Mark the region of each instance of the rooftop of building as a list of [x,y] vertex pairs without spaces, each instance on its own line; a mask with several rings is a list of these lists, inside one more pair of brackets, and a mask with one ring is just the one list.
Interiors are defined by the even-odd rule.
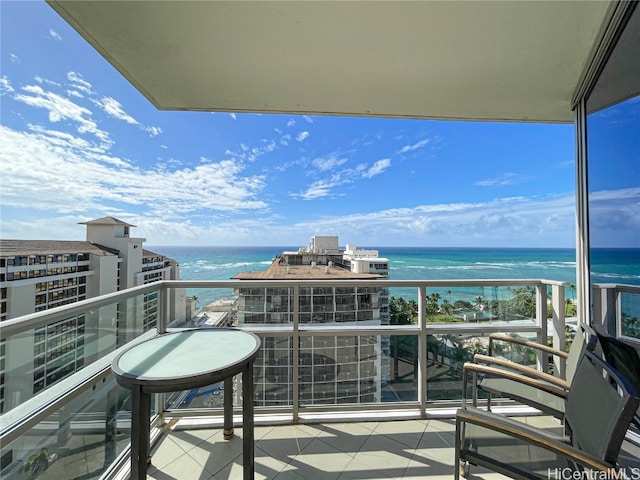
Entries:
[[107,216],[101,218],[84,222],[79,222],[79,224],[86,225],[122,225],[130,227],[136,227],[136,226],[123,221],[111,216]]
[[345,255],[344,257],[350,261],[373,261],[379,263],[388,263],[389,259],[385,257],[380,257],[373,255]]
[[118,255],[118,250],[86,241],[41,240],[28,240],[0,239],[0,256],[5,257],[10,257],[24,255],[74,254],[83,253],[87,253],[104,256],[113,255]]
[[162,254],[151,251],[147,249],[143,249],[143,258],[154,257],[160,257],[167,258]]
[[378,274],[360,273],[355,273],[337,266],[332,266],[327,270],[325,265],[287,265],[283,258],[276,258],[266,271],[248,271],[240,273],[231,278],[242,280],[329,280],[370,279],[382,279],[387,277]]
[[[91,254],[101,256],[119,256],[120,250],[87,241],[45,240],[0,239],[0,257],[30,256],[43,255],[80,254],[80,253]],[[161,257],[164,261],[169,261],[174,263],[178,262],[163,255],[143,248],[143,258]]]

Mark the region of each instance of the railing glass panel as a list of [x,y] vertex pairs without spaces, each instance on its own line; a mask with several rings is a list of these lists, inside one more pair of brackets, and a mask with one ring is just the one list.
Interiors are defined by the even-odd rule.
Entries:
[[130,441],[131,416],[129,407],[130,395],[128,391],[119,387],[111,375],[93,388],[87,390],[69,402],[14,441],[2,445],[2,479],[51,478],[65,479],[70,478],[97,479],[112,465],[118,455],[126,448]]
[[593,303],[593,321],[605,325],[606,329],[612,334],[618,335],[635,343],[640,343],[640,286],[623,284],[594,284],[592,293]]
[[640,292],[626,292],[622,291],[620,296],[621,314],[620,318],[621,324],[621,335],[630,338],[640,341]]
[[3,335],[0,349],[2,373],[2,413],[7,412],[77,371],[133,340],[146,331],[156,326],[158,314],[148,315],[149,294],[137,296],[95,308],[88,308],[70,316],[62,315],[54,316],[50,322],[46,322],[46,311],[38,315],[45,320],[38,326],[15,334]]

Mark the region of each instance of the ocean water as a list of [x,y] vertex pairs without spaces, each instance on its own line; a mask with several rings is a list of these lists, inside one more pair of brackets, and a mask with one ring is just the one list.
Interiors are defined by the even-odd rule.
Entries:
[[[390,279],[426,279],[431,280],[454,279],[543,279],[569,282],[576,285],[576,272],[575,253],[574,249],[526,249],[385,247],[365,247],[377,249],[380,256],[389,259]],[[286,250],[297,250],[298,246],[272,247],[195,247],[155,246],[148,249],[174,259],[180,263],[181,278],[187,280],[226,280],[243,271],[258,271],[267,269],[274,257]],[[594,249],[591,253],[592,274],[594,282],[640,285],[640,249]],[[189,289],[188,294],[198,296],[198,308],[221,298],[231,298],[232,290]],[[468,292],[457,292],[448,290],[440,293],[453,299],[489,295],[488,291]],[[393,296],[415,297],[415,290],[403,292],[390,292]],[[570,287],[566,292],[567,298],[571,298],[575,293]]]

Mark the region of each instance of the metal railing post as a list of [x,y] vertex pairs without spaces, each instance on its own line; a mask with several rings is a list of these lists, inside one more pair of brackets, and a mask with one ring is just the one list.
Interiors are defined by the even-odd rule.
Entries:
[[166,333],[167,329],[168,319],[168,287],[164,286],[160,286],[158,290],[158,297],[157,326],[158,334],[162,334]]
[[608,321],[607,327],[609,332],[615,332],[615,337],[620,337],[624,334],[622,330],[623,324],[622,295],[622,291],[617,287],[610,292],[611,296],[612,294],[614,305],[614,315],[608,317],[607,321]]
[[603,324],[603,315],[602,294],[600,286],[601,285],[593,284],[592,288],[591,297],[591,316],[593,324]]
[[292,289],[293,295],[293,311],[292,360],[292,412],[293,422],[297,424],[299,416],[299,392],[300,388],[299,381],[299,362],[300,354],[299,350],[300,346],[299,323],[300,288],[298,283],[294,284]]
[[[539,331],[537,341],[540,343],[546,344],[548,335],[547,312],[547,285],[541,283],[536,286],[536,322],[540,330]],[[548,356],[544,353],[540,352],[537,355],[536,363],[539,370],[547,372],[548,370]]]
[[426,418],[427,376],[427,348],[426,309],[427,301],[425,285],[420,285],[418,289],[418,325],[420,332],[418,339],[418,393],[420,413],[421,417]]
[[619,291],[616,284],[594,284],[592,297],[593,303],[593,318],[594,322],[602,324],[605,329],[610,333],[618,336],[620,335],[618,318],[621,318],[621,308],[619,304]]
[[[553,339],[553,347],[559,350],[566,351],[566,332],[565,309],[565,286],[553,284],[552,287],[552,311]],[[554,374],[562,378],[566,378],[566,362],[559,358],[554,358]]]

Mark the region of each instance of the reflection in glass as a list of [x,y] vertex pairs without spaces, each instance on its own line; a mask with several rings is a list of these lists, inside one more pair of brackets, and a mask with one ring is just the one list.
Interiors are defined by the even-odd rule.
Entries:
[[621,330],[622,336],[638,339],[640,339],[640,295],[628,293],[622,293],[621,298],[622,323]]
[[87,390],[67,404],[63,406],[15,441],[2,446],[3,478],[11,479],[40,478],[69,478],[98,479],[124,450],[130,442],[131,417],[130,408],[130,393],[117,385],[113,377],[109,377],[106,382],[97,384],[95,388]]
[[592,248],[640,248],[640,95],[623,102],[592,114],[588,116],[588,156],[589,211],[590,243]]
[[[587,167],[590,259],[591,282],[596,284],[607,283],[627,285],[640,285],[640,271],[632,267],[640,256],[640,78],[640,58],[637,47],[640,43],[640,9],[636,8],[630,17],[587,100]],[[621,304],[622,334],[631,337],[640,338],[640,333],[637,328],[640,308],[640,294],[624,294]]]

